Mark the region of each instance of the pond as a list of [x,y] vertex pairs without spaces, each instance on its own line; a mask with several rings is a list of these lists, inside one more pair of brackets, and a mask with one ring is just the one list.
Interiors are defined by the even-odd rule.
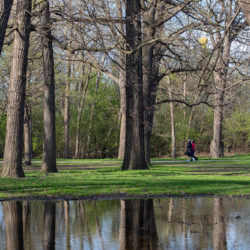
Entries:
[[15,201],[0,201],[0,250],[12,250],[21,249],[30,250],[47,249],[70,250],[85,249],[109,250],[116,249],[120,250],[159,249],[216,249],[221,250],[228,249],[237,250],[250,249],[250,199],[246,198],[212,197],[195,197],[191,198],[172,198],[129,200],[77,200],[41,201],[37,200]]

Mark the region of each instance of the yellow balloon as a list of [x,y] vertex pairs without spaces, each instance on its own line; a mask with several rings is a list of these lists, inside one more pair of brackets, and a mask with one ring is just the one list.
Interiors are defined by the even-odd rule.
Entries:
[[200,37],[198,40],[198,41],[202,46],[202,48],[206,48],[206,43],[207,45],[208,41],[207,37]]

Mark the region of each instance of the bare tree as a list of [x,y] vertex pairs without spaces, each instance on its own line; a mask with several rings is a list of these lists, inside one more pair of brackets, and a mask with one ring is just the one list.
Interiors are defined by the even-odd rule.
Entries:
[[13,55],[11,72],[9,89],[7,113],[7,122],[5,144],[2,172],[2,176],[11,177],[24,177],[24,174],[22,166],[23,140],[24,105],[25,99],[26,74],[27,68],[28,51],[29,45],[30,23],[31,1],[29,0],[17,0],[16,21],[16,29],[14,33]]
[[1,0],[0,7],[0,41],[0,56],[1,54],[2,48],[6,31],[7,26],[11,10],[13,2],[13,0]]
[[233,6],[233,1],[220,2],[222,12],[216,17],[216,21],[221,22],[225,21],[224,33],[222,37],[221,32],[221,27],[215,25],[215,29],[213,33],[210,33],[210,37],[212,42],[213,48],[215,51],[216,59],[215,57],[214,76],[215,93],[214,100],[214,115],[213,138],[210,148],[210,153],[211,157],[215,158],[224,157],[224,147],[222,135],[222,131],[223,113],[227,82],[230,60],[230,55],[231,47],[232,43],[235,38],[238,31],[239,27],[232,25],[233,21],[235,20],[239,13],[239,9]]
[[44,135],[43,154],[42,165],[41,172],[57,172],[56,161],[56,152],[55,129],[55,95],[54,64],[53,52],[52,41],[50,38],[51,29],[49,1],[45,0],[42,4],[41,9],[42,7],[41,18],[41,28],[45,35],[43,35],[41,40],[42,44],[43,63],[44,83]]

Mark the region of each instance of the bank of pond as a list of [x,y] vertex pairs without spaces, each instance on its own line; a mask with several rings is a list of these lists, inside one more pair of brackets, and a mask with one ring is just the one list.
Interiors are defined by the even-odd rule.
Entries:
[[246,197],[176,197],[145,199],[86,200],[8,200],[0,202],[0,250],[31,249],[56,249],[60,250],[67,249],[121,249],[125,250],[142,249],[229,249],[249,249],[250,243],[250,199]]

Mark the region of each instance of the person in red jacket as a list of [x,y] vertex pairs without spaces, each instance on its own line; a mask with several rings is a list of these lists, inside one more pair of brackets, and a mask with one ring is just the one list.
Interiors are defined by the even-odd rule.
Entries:
[[198,158],[194,155],[196,150],[196,145],[194,140],[192,140],[192,147],[191,160],[194,161],[198,161]]

